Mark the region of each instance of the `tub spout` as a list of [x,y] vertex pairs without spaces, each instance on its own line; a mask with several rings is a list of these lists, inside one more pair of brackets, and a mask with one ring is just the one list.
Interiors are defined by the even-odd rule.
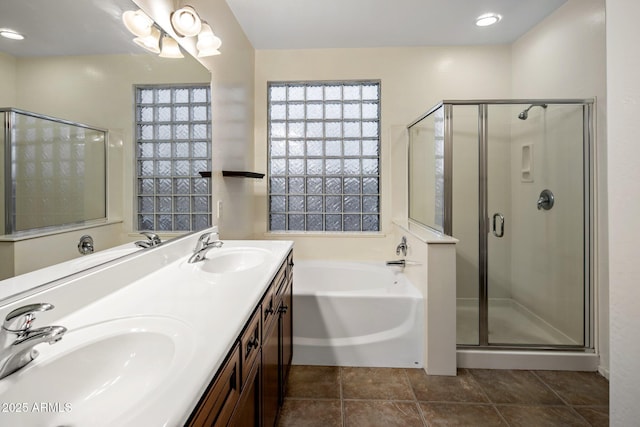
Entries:
[[398,266],[403,268],[406,266],[406,262],[403,258],[402,260],[396,260],[386,261],[386,265],[389,266]]

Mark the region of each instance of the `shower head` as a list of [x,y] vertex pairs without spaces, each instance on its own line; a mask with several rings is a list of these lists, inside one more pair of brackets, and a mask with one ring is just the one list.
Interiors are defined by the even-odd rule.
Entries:
[[541,107],[545,109],[547,108],[547,104],[533,104],[521,112],[518,116],[518,118],[522,120],[526,120],[528,117],[528,111],[535,106],[537,106]]

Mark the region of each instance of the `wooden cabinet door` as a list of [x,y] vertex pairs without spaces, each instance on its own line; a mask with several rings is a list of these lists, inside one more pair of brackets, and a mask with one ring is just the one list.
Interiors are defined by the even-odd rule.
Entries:
[[278,335],[279,329],[276,322],[270,329],[263,338],[262,355],[262,400],[263,422],[263,427],[273,427],[276,421],[279,407],[279,344]]
[[240,355],[239,346],[236,345],[229,358],[221,369],[214,383],[209,388],[192,417],[187,424],[190,427],[211,427],[226,426],[232,415],[234,408],[240,397],[240,384],[241,380],[240,371]]
[[248,372],[246,382],[239,401],[229,425],[231,427],[260,427],[261,423],[261,359],[260,350],[258,349],[258,353],[253,365],[245,368]]

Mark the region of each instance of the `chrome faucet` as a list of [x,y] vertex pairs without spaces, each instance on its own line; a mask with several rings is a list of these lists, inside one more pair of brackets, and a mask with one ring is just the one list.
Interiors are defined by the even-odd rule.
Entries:
[[194,252],[189,259],[187,263],[192,263],[199,262],[205,259],[206,253],[213,248],[219,248],[223,246],[223,242],[219,240],[219,235],[216,227],[214,231],[203,233],[199,238],[197,242],[195,247]]
[[406,236],[402,236],[401,241],[396,248],[396,255],[400,255],[402,252],[402,256],[406,256],[408,247],[407,244]]
[[0,379],[5,377],[20,369],[35,359],[38,355],[38,351],[33,348],[37,345],[46,342],[53,344],[59,341],[63,336],[67,329],[61,326],[48,326],[32,330],[32,325],[35,320],[37,312],[42,312],[54,308],[53,304],[44,303],[25,305],[12,311],[6,317],[0,330]]
[[152,232],[151,232],[144,231],[139,233],[141,234],[147,238],[147,240],[136,241],[134,244],[139,247],[142,248],[146,248],[156,246],[162,243],[160,237],[156,234]]

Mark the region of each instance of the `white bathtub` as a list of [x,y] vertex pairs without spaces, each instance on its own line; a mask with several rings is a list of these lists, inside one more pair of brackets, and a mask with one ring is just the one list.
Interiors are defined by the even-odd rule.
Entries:
[[424,307],[422,294],[395,268],[390,268],[381,263],[360,263],[325,261],[296,261],[294,268],[293,304],[294,364],[311,365],[378,367],[423,367],[424,320]]

